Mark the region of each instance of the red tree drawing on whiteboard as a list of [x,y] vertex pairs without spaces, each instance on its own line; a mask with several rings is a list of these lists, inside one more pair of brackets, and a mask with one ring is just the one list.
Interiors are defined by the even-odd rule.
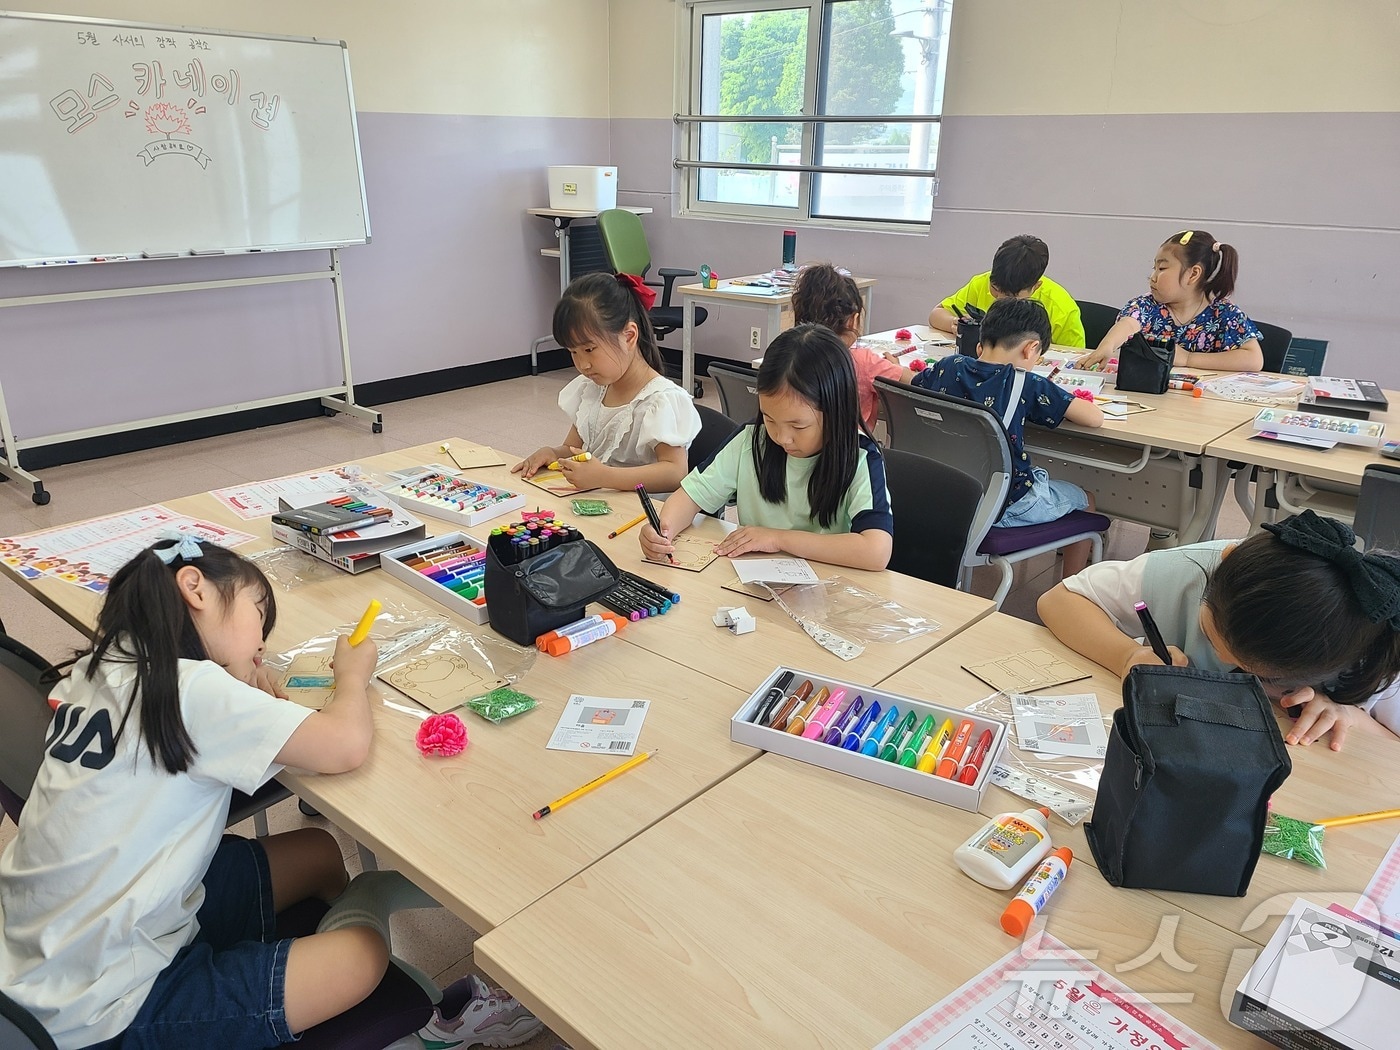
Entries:
[[180,107],[168,102],[157,102],[146,109],[145,124],[148,132],[163,134],[168,138],[174,134],[191,135],[191,129],[186,112]]

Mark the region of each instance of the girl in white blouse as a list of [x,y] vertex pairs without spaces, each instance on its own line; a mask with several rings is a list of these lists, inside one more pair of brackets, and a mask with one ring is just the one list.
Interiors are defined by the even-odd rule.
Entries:
[[[598,488],[631,489],[640,484],[655,492],[673,492],[687,472],[687,449],[700,430],[700,420],[690,395],[662,374],[663,364],[647,311],[656,294],[633,275],[592,273],[572,281],[556,307],[553,320],[554,339],[567,348],[581,375],[566,385],[559,398],[560,408],[574,420],[562,446],[541,448],[511,469],[529,478],[556,460],[571,485],[581,489]],[[569,459],[583,451],[592,454],[586,462]]]

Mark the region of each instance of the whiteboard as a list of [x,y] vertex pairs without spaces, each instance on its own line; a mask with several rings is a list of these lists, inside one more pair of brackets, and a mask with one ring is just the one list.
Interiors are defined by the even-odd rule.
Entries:
[[0,266],[47,265],[131,258],[322,248],[368,242],[370,233],[348,57],[343,41],[264,36],[79,18],[0,12]]

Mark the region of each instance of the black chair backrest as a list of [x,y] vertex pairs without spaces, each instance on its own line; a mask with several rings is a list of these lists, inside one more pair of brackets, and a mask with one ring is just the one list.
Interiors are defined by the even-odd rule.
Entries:
[[0,783],[6,790],[0,798],[8,815],[17,820],[16,801],[21,805],[28,797],[44,753],[45,740],[52,720],[52,712],[47,703],[48,689],[41,677],[51,669],[48,662],[22,644],[4,635],[0,635],[0,723],[5,727],[0,736]]
[[695,407],[701,419],[701,429],[687,451],[688,468],[693,470],[702,464],[732,436],[742,426],[728,416],[698,403]]
[[1112,306],[1090,301],[1077,300],[1081,315],[1081,319],[1084,330],[1086,348],[1091,350],[1097,347],[1117,319],[1119,310]]
[[892,570],[951,588],[957,587],[983,491],[978,481],[957,469],[913,453],[891,448],[883,452],[887,481],[895,523],[892,557],[888,567]]
[[0,991],[0,1050],[56,1050],[56,1044],[34,1017],[24,1008]]
[[1261,333],[1260,344],[1264,357],[1263,370],[1269,372],[1281,372],[1285,361],[1292,338],[1291,331],[1276,325],[1256,321],[1255,325]]
[[1378,548],[1400,552],[1400,465],[1375,463],[1367,465],[1364,470],[1356,508],[1354,523],[1356,533],[1362,540],[1365,549]]
[[747,425],[758,417],[758,399],[756,385],[757,373],[755,369],[730,362],[712,361],[708,367],[708,375],[716,381],[723,413],[731,419]]

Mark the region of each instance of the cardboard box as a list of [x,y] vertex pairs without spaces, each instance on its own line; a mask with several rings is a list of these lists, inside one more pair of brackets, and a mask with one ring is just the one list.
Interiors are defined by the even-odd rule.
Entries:
[[297,528],[273,523],[271,527],[271,533],[274,539],[352,574],[377,568],[379,564],[379,552],[365,552],[337,555],[333,554],[319,542],[322,538],[304,532]]
[[588,212],[597,212],[617,207],[618,169],[614,166],[565,166],[548,167],[549,207],[556,210],[578,210]]
[[[434,463],[409,474],[396,473],[390,475],[401,480],[382,490],[399,505],[412,507],[415,511],[450,522],[460,528],[473,528],[484,522],[522,508],[526,505],[526,495],[467,478],[458,471]],[[490,501],[460,509],[440,499],[418,496],[415,483],[436,474],[451,478],[455,481],[489,490]]]
[[1277,1046],[1288,1048],[1345,1048],[1349,1050],[1388,1050],[1396,1045],[1395,1019],[1400,1015],[1400,970],[1396,958],[1400,942],[1337,913],[1297,899],[1236,990],[1229,1015],[1230,1022]]
[[485,551],[486,543],[462,532],[451,532],[442,535],[425,538],[379,553],[379,562],[384,571],[406,583],[471,622],[482,625],[490,621],[483,596],[479,603],[468,600],[405,564],[405,561],[421,553],[446,547],[462,539]]
[[[991,780],[990,774],[1008,740],[1008,728],[1005,722],[981,715],[787,667],[778,667],[754,692],[730,721],[732,740],[975,813]],[[903,714],[913,709],[919,722],[932,713],[938,725],[951,718],[956,728],[964,718],[974,723],[971,741],[975,742],[984,729],[994,732],[991,745],[974,784],[967,785],[831,745],[754,724],[749,721],[777,679],[788,670],[794,675],[790,691],[810,678],[814,690],[824,687],[845,689],[849,700],[861,695],[868,705],[878,701],[884,711],[893,702]]]
[[335,497],[348,494],[376,506],[387,506],[395,512],[389,520],[338,533],[313,535],[296,527],[272,522],[271,531],[274,538],[352,574],[378,567],[380,552],[425,537],[426,528],[421,520],[408,513],[366,484],[352,483],[339,490],[322,493],[299,494],[293,499],[279,498],[281,510],[291,510],[324,502]]

